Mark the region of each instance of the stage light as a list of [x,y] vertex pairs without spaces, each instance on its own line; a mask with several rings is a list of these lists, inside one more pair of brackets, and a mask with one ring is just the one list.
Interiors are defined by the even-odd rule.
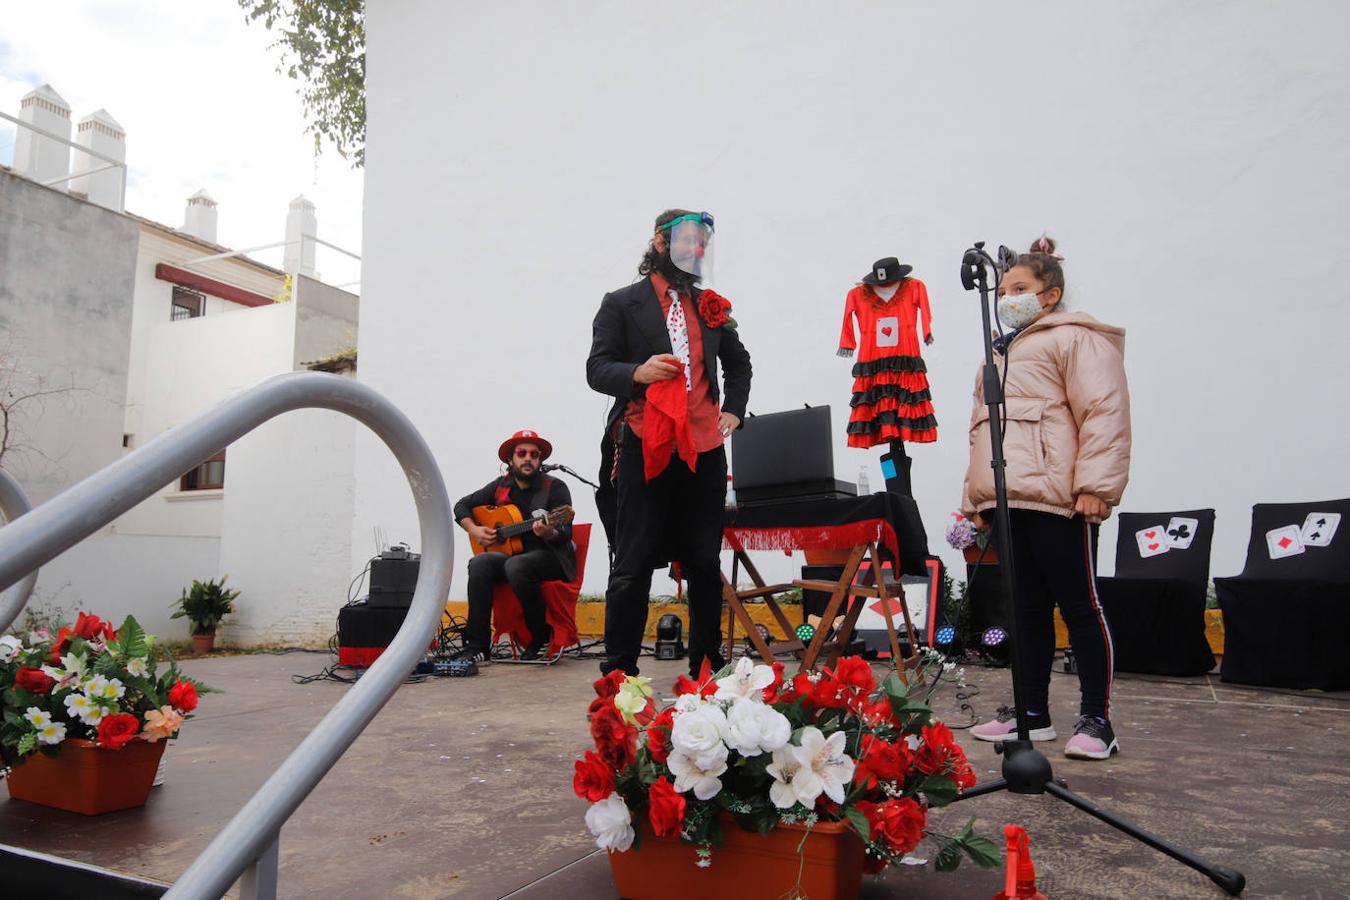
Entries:
[[815,635],[815,627],[808,623],[804,623],[796,628],[795,632],[799,640],[804,644],[809,644]]
[[935,641],[936,645],[944,647],[950,646],[955,642],[956,634],[956,629],[950,625],[944,625],[937,630],[935,637]]
[[685,654],[685,649],[682,640],[682,622],[676,615],[668,613],[661,616],[657,623],[656,634],[656,659],[673,660],[683,658]]
[[760,638],[766,643],[770,642],[771,638],[771,633],[768,627],[761,623],[755,623],[754,627]]
[[992,626],[983,633],[982,640],[982,644],[987,648],[991,650],[1004,644],[1007,639],[1007,633],[1003,628],[996,626]]

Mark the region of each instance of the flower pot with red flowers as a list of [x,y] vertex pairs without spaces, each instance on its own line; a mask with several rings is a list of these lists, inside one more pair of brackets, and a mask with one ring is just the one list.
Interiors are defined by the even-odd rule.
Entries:
[[3,719],[0,723],[0,762],[10,770],[5,780],[11,797],[90,815],[144,805],[167,739],[175,739],[183,722],[198,705],[198,692],[205,686],[182,676],[171,657],[161,673],[152,638],[130,615],[116,631],[98,616],[80,613],[74,628],[62,627],[55,636],[46,630],[0,636],[0,696],[3,700]]
[[939,679],[913,678],[907,685],[893,672],[878,686],[870,665],[859,657],[841,658],[836,668],[785,679],[783,664],[756,665],[747,657],[698,683],[682,676],[675,684],[676,703],[658,711],[648,679],[614,672],[594,683],[597,695],[588,712],[594,746],[575,763],[573,789],[589,803],[585,824],[609,856],[618,895],[634,900],[681,896],[734,896],[741,900],[804,895],[816,900],[857,896],[862,875],[896,865],[925,838],[936,841],[938,869],[954,869],[964,854],[983,866],[999,862],[995,844],[974,834],[971,822],[956,835],[938,835],[927,830],[928,809],[949,803],[976,779],[948,727],[935,720],[926,700]]
[[204,582],[194,579],[191,588],[185,588],[175,605],[176,609],[170,618],[188,618],[191,630],[195,654],[201,656],[213,650],[216,630],[222,619],[233,612],[233,602],[239,595],[239,591],[226,589],[225,584],[228,576],[223,576],[219,581],[211,580]]

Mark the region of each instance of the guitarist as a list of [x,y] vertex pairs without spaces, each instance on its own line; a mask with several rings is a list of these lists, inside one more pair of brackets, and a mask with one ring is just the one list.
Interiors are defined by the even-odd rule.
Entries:
[[[491,619],[494,586],[507,581],[518,598],[531,638],[520,659],[536,660],[546,651],[551,634],[546,622],[541,582],[558,580],[567,581],[576,576],[576,558],[570,524],[549,525],[537,520],[532,529],[521,536],[524,551],[510,556],[500,552],[487,552],[474,556],[468,563],[468,622],[465,647],[459,656],[481,662],[488,662],[491,639]],[[569,490],[564,483],[540,473],[540,466],[552,453],[551,444],[533,431],[521,429],[499,446],[498,458],[508,466],[507,473],[459,500],[454,506],[454,518],[472,540],[485,547],[497,542],[496,529],[477,524],[472,514],[473,507],[514,505],[527,518],[539,510],[552,510],[572,504]]]

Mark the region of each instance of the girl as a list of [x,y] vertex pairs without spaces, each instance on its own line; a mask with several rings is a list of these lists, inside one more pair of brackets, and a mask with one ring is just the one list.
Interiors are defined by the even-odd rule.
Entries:
[[[1110,692],[1113,664],[1111,636],[1096,589],[1095,568],[1098,526],[1118,504],[1128,481],[1131,436],[1128,393],[1123,363],[1124,330],[1064,308],[1065,277],[1053,241],[1044,236],[1008,270],[999,289],[998,316],[1007,333],[997,342],[1006,381],[1004,444],[1010,512],[1010,543],[1016,567],[1016,618],[1023,692],[1033,741],[1057,738],[1049,714],[1048,691],[1054,652],[1053,608],[1058,603],[1078,662],[1081,694],[1080,715],[1064,753],[1075,758],[1106,759],[1119,749],[1110,721]],[[961,510],[979,527],[996,505],[988,420],[981,380],[977,377],[971,428],[970,458]],[[1014,710],[1001,706],[995,718],[971,729],[975,738],[993,741],[1016,735]]]

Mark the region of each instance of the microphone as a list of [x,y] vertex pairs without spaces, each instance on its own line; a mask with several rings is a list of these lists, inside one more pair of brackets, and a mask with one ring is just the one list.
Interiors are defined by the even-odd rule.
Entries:
[[545,463],[540,465],[539,470],[542,472],[548,472],[558,470],[564,470],[567,468],[560,464],[549,464]]
[[1005,245],[1000,245],[997,254],[999,271],[1005,273],[1015,265],[1019,255],[1015,252],[1011,250]]

